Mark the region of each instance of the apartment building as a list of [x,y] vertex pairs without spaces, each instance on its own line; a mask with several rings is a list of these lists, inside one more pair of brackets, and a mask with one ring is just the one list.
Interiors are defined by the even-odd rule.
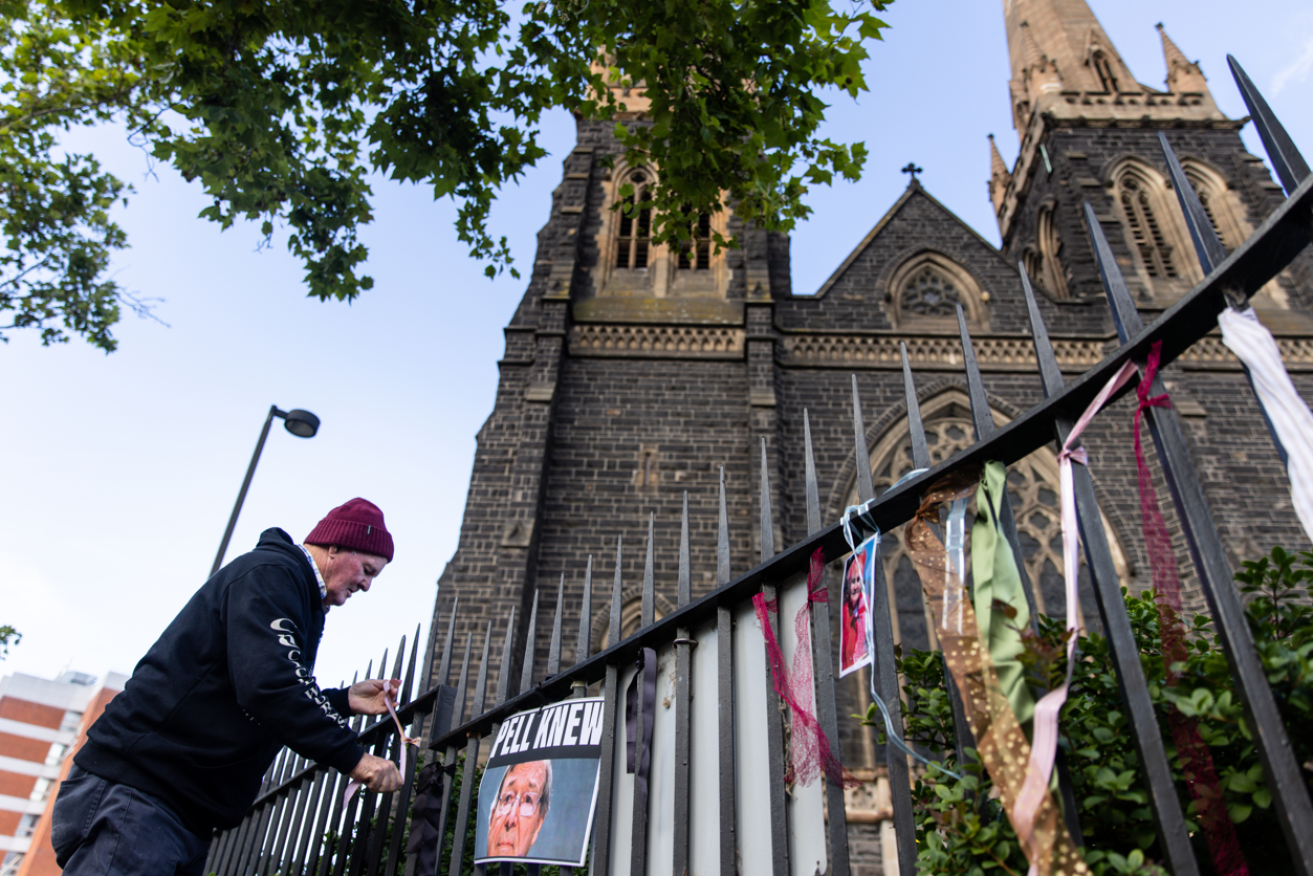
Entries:
[[60,780],[66,775],[73,751],[85,738],[85,731],[123,686],[128,676],[110,672],[102,679],[85,673],[69,671],[52,680],[16,673],[0,678],[0,876],[58,874],[49,845],[50,810]]

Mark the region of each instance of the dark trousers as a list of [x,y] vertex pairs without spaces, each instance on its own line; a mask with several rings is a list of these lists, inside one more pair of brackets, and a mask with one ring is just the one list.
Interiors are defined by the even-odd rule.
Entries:
[[74,764],[67,779],[60,785],[53,812],[51,839],[58,863],[66,876],[201,876],[210,842],[186,829],[174,811],[158,799],[126,785],[115,783],[85,771]]

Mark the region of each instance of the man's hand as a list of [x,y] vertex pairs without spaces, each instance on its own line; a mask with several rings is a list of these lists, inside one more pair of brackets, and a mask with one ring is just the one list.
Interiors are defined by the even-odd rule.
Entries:
[[401,786],[401,776],[394,762],[366,753],[349,775],[351,779],[359,782],[370,791],[385,793],[394,791]]
[[387,713],[385,698],[385,691],[389,693],[395,705],[401,682],[397,679],[384,680],[368,679],[352,685],[348,690],[349,706],[354,714],[382,715]]

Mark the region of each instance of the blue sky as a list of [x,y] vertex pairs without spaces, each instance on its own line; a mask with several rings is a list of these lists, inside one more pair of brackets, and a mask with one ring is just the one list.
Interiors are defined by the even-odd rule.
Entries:
[[[266,526],[281,525],[299,539],[333,506],[359,494],[381,505],[397,545],[397,557],[374,587],[330,615],[319,662],[320,681],[333,685],[429,620],[436,580],[455,549],[478,429],[491,410],[505,325],[525,284],[506,276],[490,283],[455,239],[452,208],[419,189],[376,180],[376,221],[364,233],[376,286],[353,305],[307,300],[297,265],[279,246],[259,252],[257,226],[222,231],[196,216],[206,200],[164,166],[154,168],[112,128],[69,135],[68,148],[94,148],[108,166],[138,189],[118,215],[133,244],[113,265],[118,281],[143,296],[163,299],[157,313],[170,327],[128,316],[117,330],[121,349],[108,357],[79,341],[51,349],[18,332],[0,350],[8,414],[0,445],[7,472],[0,522],[0,623],[14,623],[26,636],[0,669],[51,677],[66,665],[85,672],[128,671],[206,576],[268,405],[309,408],[324,420],[320,434],[307,442],[274,427],[228,555],[250,548]],[[800,295],[814,292],[905,188],[904,164],[920,163],[926,188],[990,240],[999,240],[985,188],[989,170],[986,135],[992,132],[1009,162],[1018,149],[1007,100],[1008,65],[1001,4],[992,0],[899,0],[883,15],[892,26],[866,66],[872,91],[855,103],[836,95],[826,133],[839,140],[865,140],[871,152],[863,181],[811,193],[815,217],[793,233],[793,285]],[[1242,6],[1210,0],[1104,0],[1094,10],[1139,81],[1159,87],[1166,73],[1154,24],[1161,21],[1186,55],[1201,62],[1221,109],[1234,118],[1245,114],[1223,59],[1228,51],[1238,57],[1307,155],[1313,155],[1313,9],[1296,0],[1263,0]],[[575,131],[570,116],[557,112],[545,122],[544,140],[552,155],[502,198],[492,214],[495,231],[508,235],[520,265],[529,264]],[[1264,154],[1251,128],[1245,129],[1250,152]],[[638,508],[633,545],[641,543]]]

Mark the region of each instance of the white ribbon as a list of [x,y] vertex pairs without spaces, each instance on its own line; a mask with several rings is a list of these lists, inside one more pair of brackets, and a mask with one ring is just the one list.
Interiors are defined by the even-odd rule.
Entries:
[[1033,737],[1029,764],[1023,785],[1014,804],[1011,819],[1018,836],[1029,836],[1039,807],[1050,784],[1058,739],[1058,719],[1060,710],[1067,698],[1074,669],[1076,643],[1078,632],[1078,591],[1079,543],[1072,463],[1088,464],[1088,457],[1084,447],[1072,448],[1073,444],[1114,392],[1126,384],[1136,373],[1136,364],[1128,361],[1103,388],[1073,427],[1059,455],[1067,634],[1067,665],[1065,678],[1061,685],[1045,694],[1035,706],[1033,721]]
[[1313,414],[1296,390],[1284,365],[1276,341],[1251,308],[1242,311],[1226,308],[1218,317],[1224,343],[1247,367],[1253,389],[1287,467],[1293,505],[1307,535],[1313,540],[1313,442]]

